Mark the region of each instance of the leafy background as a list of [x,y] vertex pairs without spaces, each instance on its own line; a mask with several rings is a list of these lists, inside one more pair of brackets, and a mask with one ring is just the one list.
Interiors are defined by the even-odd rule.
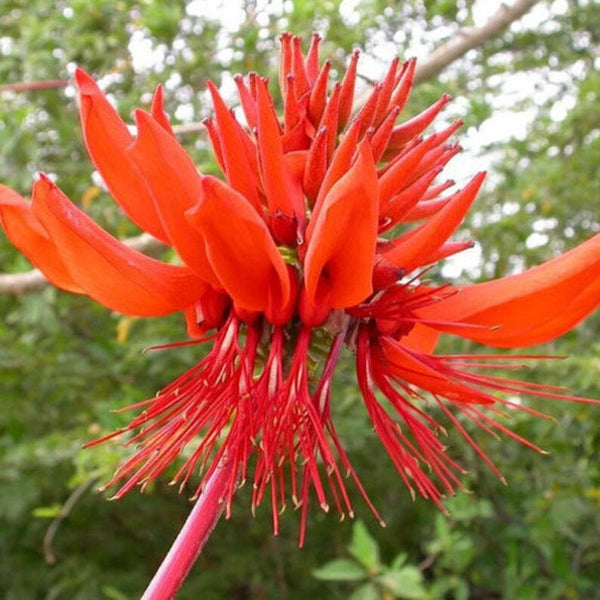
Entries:
[[[552,422],[514,414],[510,427],[550,452],[542,456],[510,440],[498,440],[473,432],[508,480],[505,487],[456,436],[450,436],[451,451],[470,471],[464,482],[471,492],[448,500],[449,518],[424,501],[412,502],[369,429],[351,375],[351,356],[346,357],[337,380],[335,418],[365,486],[388,523],[382,530],[356,496],[358,521],[337,523],[337,516],[313,512],[305,549],[297,550],[297,516],[290,510],[283,517],[282,533],[274,539],[266,506],[253,518],[248,511],[248,490],[241,490],[232,519],[221,522],[180,594],[179,598],[232,599],[370,598],[600,599],[600,435],[598,406],[541,401],[531,403],[552,415]],[[197,348],[141,355],[142,348],[184,338],[183,319],[132,320],[107,311],[88,300],[46,289],[29,295],[0,294],[0,596],[9,599],[123,599],[138,598],[189,511],[189,503],[162,479],[146,492],[112,503],[96,489],[126,454],[116,443],[81,451],[81,444],[124,423],[125,417],[109,411],[147,397],[199,359]],[[500,3],[436,0],[347,0],[267,2],[245,0],[237,4],[204,1],[120,0],[0,0],[0,181],[26,194],[36,170],[54,174],[65,191],[114,234],[123,237],[137,234],[101,188],[82,147],[73,88],[12,92],[1,86],[46,79],[69,79],[76,64],[95,74],[126,119],[136,105],[147,107],[155,84],[165,82],[167,106],[175,124],[189,126],[180,138],[204,172],[214,170],[202,131],[193,125],[210,113],[204,85],[209,78],[231,91],[231,74],[255,69],[275,74],[277,38],[283,30],[324,33],[323,52],[340,68],[355,45],[364,48],[369,79],[395,54],[424,56],[481,19],[481,7]],[[406,113],[417,112],[446,90],[456,98],[446,117],[463,116],[465,153],[455,159],[457,178],[488,167],[489,182],[463,232],[481,243],[465,263],[445,265],[446,271],[466,280],[503,275],[548,258],[599,231],[600,149],[599,72],[600,12],[597,0],[538,1],[527,16],[417,87]],[[600,322],[597,314],[575,331],[539,351],[571,358],[535,363],[525,375],[532,380],[563,384],[581,396],[600,397]],[[15,273],[30,269],[26,261],[0,237],[0,272]],[[449,339],[444,350],[455,352],[473,349]]]

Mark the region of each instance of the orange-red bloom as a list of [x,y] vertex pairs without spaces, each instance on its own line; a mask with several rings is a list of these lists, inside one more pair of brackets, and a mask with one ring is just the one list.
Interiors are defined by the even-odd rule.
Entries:
[[[443,414],[494,469],[456,415],[464,415],[488,432],[501,431],[527,444],[484,410],[499,403],[514,406],[506,397],[515,394],[572,399],[556,387],[513,381],[480,372],[482,366],[495,367],[494,356],[449,356],[433,354],[442,332],[496,347],[517,348],[542,343],[564,334],[600,304],[600,234],[556,259],[521,274],[464,288],[423,283],[421,275],[428,266],[471,245],[451,240],[473,202],[485,176],[482,172],[453,194],[437,176],[459,148],[449,141],[461,123],[432,134],[424,133],[450,98],[445,96],[413,119],[397,124],[412,84],[415,62],[395,62],[358,111],[351,117],[358,55],[354,53],[343,81],[329,89],[330,64],[318,65],[319,37],[315,35],[305,57],[300,39],[284,34],[279,82],[284,103],[282,116],[277,115],[267,81],[255,74],[235,78],[244,119],[235,118],[213,84],[209,84],[215,115],[205,123],[224,180],[200,174],[172,133],[158,88],[150,112],[136,111],[137,134],[133,136],[91,78],[81,70],[76,73],[83,135],[91,158],[116,201],[136,224],[176,250],[183,265],[165,264],[126,247],[96,225],[44,175],[34,184],[31,203],[0,186],[0,219],[9,238],[59,288],[88,295],[111,309],[130,315],[157,316],[183,310],[191,336],[201,337],[214,328],[211,350],[202,361],[154,397],[132,408],[145,408],[126,429],[136,433],[126,442],[139,448],[107,485],[121,484],[116,497],[158,476],[189,445],[193,446],[174,479],[182,485],[200,470],[206,482],[219,470],[228,509],[240,481],[253,480],[253,507],[268,495],[277,532],[279,511],[289,499],[302,510],[302,538],[309,499],[313,494],[324,509],[332,505],[342,514],[354,512],[344,486],[347,472],[362,489],[331,420],[331,387],[336,363],[344,344],[356,354],[357,382],[375,430],[409,489],[440,504],[441,496],[460,487],[460,467],[446,454],[435,413]],[[328,353],[316,368],[310,352],[315,338],[329,343]],[[432,414],[425,412],[425,397],[440,409]]]

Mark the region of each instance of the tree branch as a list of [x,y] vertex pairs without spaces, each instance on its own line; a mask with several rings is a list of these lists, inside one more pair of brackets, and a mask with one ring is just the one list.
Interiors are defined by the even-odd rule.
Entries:
[[[493,38],[529,11],[539,0],[516,0],[512,6],[502,4],[485,25],[461,30],[455,37],[439,47],[426,59],[418,63],[414,80],[417,84],[432,78],[453,62],[471,50],[484,44]],[[29,272],[17,274],[0,274],[0,293],[19,295],[43,289],[48,283],[40,271],[36,269]],[[23,91],[29,89],[42,89],[52,87],[63,87],[68,82],[58,81],[48,81],[46,82],[33,82],[29,84],[12,84],[0,87],[0,91]],[[144,253],[153,248],[161,247],[159,242],[146,233],[135,238],[127,239],[123,243]],[[175,132],[179,135],[200,131],[204,128],[200,122],[174,126]]]
[[461,29],[456,36],[436,49],[424,61],[418,61],[414,79],[415,84],[431,79],[453,62],[464,55],[470,50],[483,45],[495,37],[510,25],[528,12],[540,0],[517,0],[510,7],[503,3],[486,24],[480,27]]
[[45,89],[64,88],[70,83],[65,80],[44,80],[42,81],[23,82],[1,85],[0,88],[0,93],[5,92],[19,92],[43,90]]
[[54,538],[59,527],[63,520],[67,518],[75,505],[88,489],[99,477],[93,475],[77,487],[73,491],[62,507],[59,513],[49,526],[44,537],[43,544],[43,551],[45,560],[47,564],[52,565],[56,563],[56,558],[53,547]]

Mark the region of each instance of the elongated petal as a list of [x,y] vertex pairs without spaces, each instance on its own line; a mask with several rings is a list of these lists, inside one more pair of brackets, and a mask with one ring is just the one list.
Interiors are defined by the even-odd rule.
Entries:
[[390,148],[399,148],[406,143],[421,133],[432,123],[435,118],[448,103],[451,99],[449,95],[443,94],[441,98],[434,104],[416,116],[395,128],[392,133],[389,145]]
[[328,288],[330,293],[329,300],[332,308],[345,308],[359,303],[372,293],[372,277],[377,237],[378,211],[377,176],[369,145],[364,143],[360,146],[358,158],[347,174],[336,183],[311,219],[307,232],[308,248],[304,266],[305,286],[310,300],[314,303],[317,297],[319,285]]
[[31,211],[31,204],[10,188],[0,185],[0,221],[10,241],[29,259],[31,263],[43,272],[46,277],[53,285],[74,293],[83,293],[82,289],[75,283],[47,232]]
[[208,257],[213,268],[223,287],[233,299],[238,307],[251,311],[264,311],[273,304],[273,299],[280,302],[282,307],[289,301],[290,291],[290,283],[287,268],[274,242],[266,225],[254,209],[243,196],[216,178],[208,176],[202,179],[202,192],[199,203],[187,213],[188,221],[202,233]]
[[271,214],[275,215],[280,212],[289,217],[300,217],[303,213],[302,187],[293,184],[286,167],[281,139],[281,129],[272,105],[272,100],[263,81],[257,80],[256,84],[257,94],[258,117],[257,138],[260,157],[260,165],[264,189]]
[[427,326],[417,323],[409,333],[401,338],[401,343],[403,346],[420,353],[427,354],[432,354],[436,347],[441,333]]
[[438,329],[490,345],[501,347],[524,347],[549,341],[567,332],[580,321],[600,306],[600,233],[584,243],[560,256],[520,274],[460,289],[457,293],[438,303],[419,310],[420,317],[481,325],[483,328],[466,328],[447,326],[434,326]]
[[134,141],[126,125],[90,76],[78,68],[75,77],[80,94],[80,115],[85,143],[91,159],[101,175],[114,199],[133,222],[141,228],[165,243],[169,242],[153,203],[151,195],[144,180],[127,154],[127,147]]
[[153,96],[151,108],[151,113],[155,120],[168,132],[172,135],[174,135],[168,116],[164,109],[164,100],[163,89],[161,85],[158,85]]
[[413,351],[392,339],[388,338],[382,338],[381,343],[384,359],[387,363],[387,371],[404,381],[411,383],[419,388],[458,402],[482,404],[492,404],[495,400],[489,394],[463,384],[438,370],[428,363],[429,356]]
[[317,199],[314,210],[318,212],[322,203],[335,183],[348,171],[351,165],[352,159],[355,154],[359,138],[359,134],[362,127],[362,122],[358,119],[353,121],[344,134],[332,157],[319,190]]
[[122,313],[139,316],[156,316],[171,313],[189,306],[203,294],[206,285],[187,268],[163,263],[151,258],[123,245],[92,221],[89,217],[70,202],[57,186],[45,177],[35,182],[32,206],[33,213],[55,243],[57,252],[75,282],[91,297],[107,307]]
[[185,211],[193,207],[197,202],[202,192],[201,177],[190,157],[177,140],[149,115],[142,111],[136,111],[136,118],[138,133],[135,143],[129,148],[128,153],[146,180],[155,202],[157,211],[171,242],[181,258],[200,278],[216,287],[220,287],[205,252],[201,234],[197,229],[191,227],[184,215]]
[[473,202],[486,174],[481,172],[473,178],[465,188],[456,193],[453,199],[436,214],[422,225],[399,239],[393,248],[386,251],[383,255],[385,259],[399,267],[404,268],[409,271],[419,266],[429,264],[435,256],[437,251],[457,229]]
[[213,102],[218,129],[220,136],[221,148],[226,169],[226,174],[229,184],[248,199],[258,212],[262,214],[262,206],[258,195],[257,184],[247,156],[241,135],[246,135],[240,129],[229,109],[225,104],[216,87],[209,81],[208,86]]

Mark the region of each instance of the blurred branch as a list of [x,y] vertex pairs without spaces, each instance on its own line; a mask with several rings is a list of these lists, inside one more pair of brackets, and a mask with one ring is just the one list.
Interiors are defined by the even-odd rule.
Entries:
[[[7,293],[5,294],[22,295],[28,293],[39,291],[46,287],[49,283],[42,273],[38,269],[34,269],[25,273],[11,274],[0,274],[0,294]],[[165,246],[149,234],[145,233],[138,236],[126,239],[122,241],[125,245],[138,251],[146,253]]]
[[62,507],[59,513],[49,526],[44,537],[43,544],[43,552],[46,563],[50,565],[55,564],[56,558],[53,548],[53,544],[54,538],[59,527],[62,522],[70,513],[77,502],[94,482],[99,478],[95,475],[89,478],[76,488],[73,491]]
[[70,83],[65,80],[45,80],[43,81],[22,82],[10,84],[0,85],[0,93],[7,92],[18,92],[33,91],[66,87]]
[[[514,22],[528,12],[530,8],[541,0],[516,0],[512,6],[502,4],[485,25],[461,30],[456,36],[433,51],[429,57],[418,64],[415,76],[415,83],[420,83],[435,76],[446,67],[472,49],[480,46],[492,39]],[[18,274],[0,274],[0,293],[19,295],[43,289],[48,283],[40,271],[36,269],[29,272]],[[63,87],[68,83],[63,81],[35,82],[0,86],[0,91],[22,91],[30,89],[43,89],[51,87]],[[122,241],[127,245],[143,252],[160,246],[159,242],[147,234]],[[202,131],[204,126],[200,123],[190,123],[173,127],[177,135]]]
[[193,122],[189,123],[181,124],[177,125],[173,125],[173,130],[176,135],[184,135],[190,133],[204,133],[206,130],[204,124],[201,122]]
[[503,3],[484,26],[461,29],[453,38],[436,49],[424,60],[418,62],[414,82],[418,83],[428,80],[435,76],[450,64],[471,50],[484,44],[495,37],[510,25],[528,12],[540,0],[517,0],[510,7]]

